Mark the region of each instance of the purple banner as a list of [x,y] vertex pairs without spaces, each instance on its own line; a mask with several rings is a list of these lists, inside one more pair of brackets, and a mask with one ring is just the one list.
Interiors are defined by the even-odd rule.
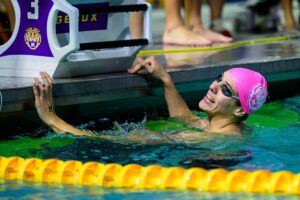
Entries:
[[[90,13],[88,14],[83,14],[79,16],[79,30],[80,32],[84,31],[105,30],[107,29],[108,21],[108,13],[102,13],[104,14],[98,13]],[[62,12],[59,12],[57,18],[56,33],[68,33],[69,31],[69,18],[67,14]],[[92,8],[107,7],[109,6],[109,2],[104,2],[106,3],[96,3],[82,4],[72,5],[75,7],[79,9],[84,8]]]
[[53,2],[50,0],[43,1],[39,4],[37,0],[17,0],[19,5],[21,14],[19,32],[18,30],[17,36],[10,47],[1,55],[33,55],[40,56],[53,57],[48,41],[47,36],[47,24],[48,16],[50,11],[53,6]]

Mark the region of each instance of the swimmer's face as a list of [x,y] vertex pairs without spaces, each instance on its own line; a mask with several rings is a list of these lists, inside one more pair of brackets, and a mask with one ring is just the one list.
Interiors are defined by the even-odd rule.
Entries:
[[229,72],[227,70],[226,72],[211,84],[209,89],[206,95],[199,103],[199,108],[205,112],[210,116],[215,116],[217,115],[221,117],[230,117],[239,106],[239,100],[235,99],[237,98],[237,91],[233,80],[230,76]]

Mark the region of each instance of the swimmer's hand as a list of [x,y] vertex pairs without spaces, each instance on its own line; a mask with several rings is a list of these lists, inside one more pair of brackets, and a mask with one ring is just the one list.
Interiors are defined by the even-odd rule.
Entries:
[[54,108],[53,93],[52,95],[53,85],[53,81],[51,77],[45,72],[41,72],[40,74],[43,81],[43,84],[38,78],[34,78],[35,83],[33,86],[33,90],[34,92],[36,109],[41,120],[46,124],[54,131],[57,133],[70,133],[74,135],[83,136],[90,136],[94,137],[96,136],[93,132],[89,131],[81,130],[69,124],[56,115]]
[[43,84],[38,78],[34,78],[35,84],[34,82],[33,88],[35,99],[35,104],[38,114],[42,121],[48,125],[51,125],[56,117],[55,111],[54,108],[52,91],[53,87],[53,81],[51,77],[45,72],[40,72],[40,75],[43,81]]
[[152,56],[146,59],[138,58],[137,60],[132,67],[128,69],[128,72],[132,74],[135,73],[136,73],[144,69],[146,69],[148,73],[149,73],[154,77],[160,80],[164,83],[168,83],[170,81],[170,77],[168,73],[166,72],[162,66],[156,59],[154,56]]
[[183,115],[187,112],[191,112],[177,90],[170,76],[164,69],[154,56],[152,56],[145,60],[139,58],[134,66],[129,69],[128,70],[129,73],[135,73],[139,71],[144,69],[154,77],[162,81],[164,89],[164,94],[168,107],[168,109],[170,117],[178,117]]

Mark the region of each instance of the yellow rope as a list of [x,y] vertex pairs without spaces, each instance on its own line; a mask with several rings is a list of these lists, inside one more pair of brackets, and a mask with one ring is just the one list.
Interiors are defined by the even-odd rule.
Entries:
[[153,50],[141,50],[138,54],[138,56],[147,56],[151,55],[168,54],[173,53],[192,52],[201,52],[210,51],[223,50],[235,48],[250,45],[272,42],[282,41],[291,39],[291,37],[286,35],[284,36],[262,38],[247,40],[235,42],[233,43],[225,44],[218,46],[214,46],[190,48],[172,49],[167,49],[163,50],[159,49]]
[[11,180],[20,180],[32,182],[38,182],[60,184],[82,185],[91,186],[114,187],[153,189],[171,189],[194,190],[212,192],[235,192],[285,194],[295,194],[300,195],[300,174],[296,174],[286,171],[281,171],[273,173],[265,170],[260,170],[252,172],[241,169],[230,171],[223,169],[206,170],[202,168],[195,168],[185,169],[178,167],[174,167],[166,168],[158,165],[144,166],[133,164],[122,166],[118,164],[104,164],[96,162],[89,162],[83,163],[79,161],[65,161],[54,159],[43,160],[35,158],[24,159],[20,157],[0,157],[0,179]]

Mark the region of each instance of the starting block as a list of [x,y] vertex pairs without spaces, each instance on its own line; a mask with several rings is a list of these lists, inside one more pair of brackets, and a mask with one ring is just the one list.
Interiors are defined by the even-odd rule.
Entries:
[[[89,0],[87,1],[79,0],[11,0],[15,11],[15,28],[11,37],[6,43],[0,46],[0,76],[19,77],[32,77],[39,76],[39,71],[45,71],[55,78],[75,77],[114,72],[126,71],[132,64],[138,52],[146,45],[152,41],[151,26],[151,7],[148,3],[142,4],[136,4],[137,0],[120,0],[116,1],[102,0]],[[129,12],[136,12],[139,11],[144,11],[144,36],[140,39],[131,39],[129,27]]]

